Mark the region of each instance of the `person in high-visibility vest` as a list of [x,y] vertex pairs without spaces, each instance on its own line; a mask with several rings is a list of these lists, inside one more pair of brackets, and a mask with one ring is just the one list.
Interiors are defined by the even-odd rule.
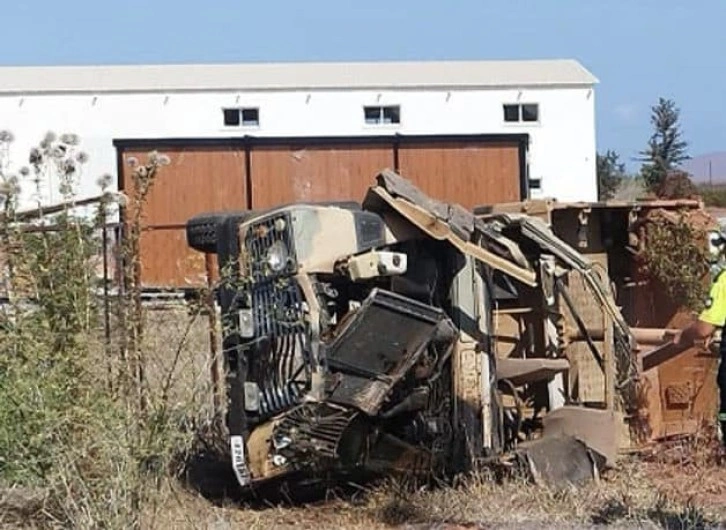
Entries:
[[[691,347],[695,341],[701,341],[711,338],[718,329],[722,330],[722,335],[726,335],[723,331],[726,321],[726,263],[724,259],[726,255],[726,234],[714,232],[710,237],[710,249],[709,253],[713,278],[708,295],[705,301],[705,307],[694,322],[681,331],[675,341],[680,347]],[[719,346],[720,361],[717,376],[717,382],[719,389],[719,408],[717,417],[720,427],[722,443],[726,446],[726,336],[722,336]]]

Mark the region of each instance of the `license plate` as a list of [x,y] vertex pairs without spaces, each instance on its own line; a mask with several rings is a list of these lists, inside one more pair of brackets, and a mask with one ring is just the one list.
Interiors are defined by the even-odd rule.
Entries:
[[240,485],[245,486],[249,484],[251,480],[248,468],[246,464],[244,440],[242,436],[231,436],[230,441],[232,464],[234,472]]

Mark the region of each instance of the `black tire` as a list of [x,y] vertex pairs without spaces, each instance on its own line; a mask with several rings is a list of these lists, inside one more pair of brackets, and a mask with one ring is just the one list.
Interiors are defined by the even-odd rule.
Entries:
[[251,212],[229,212],[227,213],[212,213],[200,214],[188,220],[186,224],[186,232],[187,244],[192,248],[198,251],[211,254],[217,254],[218,234],[218,225],[226,220],[230,217],[237,217],[240,221],[251,214]]
[[[266,210],[257,211],[253,210],[236,211],[198,214],[187,221],[186,226],[186,230],[187,244],[192,248],[198,251],[206,253],[215,254],[218,252],[217,242],[218,236],[218,225],[229,220],[230,218],[234,218],[237,223],[241,223],[253,215],[262,215]],[[361,211],[361,205],[353,201],[322,201],[320,202],[306,203],[317,206],[330,206],[337,207],[353,211]],[[284,206],[275,207],[280,208]]]

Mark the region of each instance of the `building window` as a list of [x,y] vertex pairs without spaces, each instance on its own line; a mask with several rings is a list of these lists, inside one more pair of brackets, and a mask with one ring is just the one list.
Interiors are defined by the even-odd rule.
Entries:
[[259,108],[245,108],[241,110],[242,120],[242,126],[259,126]]
[[504,122],[515,122],[519,121],[519,105],[506,104],[503,106],[504,112]]
[[527,122],[535,122],[539,121],[538,104],[524,104],[521,106],[522,116],[522,121]]
[[248,127],[253,126],[259,126],[259,108],[229,108],[223,109],[224,125],[229,127],[242,126]]
[[503,106],[504,122],[539,122],[539,108],[538,104],[504,104]]
[[365,123],[370,125],[387,124],[400,124],[401,115],[400,110],[400,106],[396,105],[397,106],[368,106],[364,107],[364,117]]
[[224,126],[240,126],[240,114],[239,109],[223,109],[224,119]]

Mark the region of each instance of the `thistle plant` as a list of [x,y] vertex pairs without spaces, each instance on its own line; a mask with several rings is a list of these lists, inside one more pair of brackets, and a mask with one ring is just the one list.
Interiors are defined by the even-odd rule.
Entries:
[[[76,207],[76,189],[88,158],[75,135],[48,134],[30,152],[26,164],[14,172],[10,157],[13,135],[0,132],[0,267],[5,301],[0,307],[0,501],[4,486],[39,489],[47,499],[40,524],[79,528],[140,528],[144,511],[154,507],[160,479],[171,476],[171,464],[188,446],[194,434],[182,426],[198,413],[197,398],[201,384],[192,379],[188,390],[178,387],[192,321],[179,326],[179,335],[168,334],[166,341],[177,354],[169,367],[163,358],[155,366],[152,384],[146,375],[148,344],[144,344],[140,246],[144,206],[160,169],[170,161],[156,152],[132,167],[133,188],[128,197],[111,191],[112,179],[108,174],[97,180],[102,196],[95,215],[87,216]],[[117,304],[121,325],[112,329],[123,347],[123,356],[102,338],[110,332],[109,296],[99,296],[101,281],[96,271],[98,256],[104,248],[105,226],[117,206],[126,210],[121,254],[125,289]],[[62,205],[49,215],[47,185],[55,186]],[[36,192],[37,209],[22,212],[20,205],[27,202],[29,190]],[[0,502],[0,526],[7,520]]]
[[144,323],[142,307],[142,282],[141,241],[143,226],[144,208],[155,181],[156,176],[161,167],[169,164],[169,158],[155,151],[150,153],[143,163],[133,156],[126,161],[132,170],[131,176],[132,188],[129,200],[126,205],[127,211],[127,220],[124,226],[124,241],[122,252],[124,280],[126,296],[124,306],[125,310],[124,315],[126,343],[123,348],[123,356],[128,362],[128,375],[135,380],[134,388],[138,396],[141,414],[145,411],[148,398],[145,378],[146,364],[142,346],[144,330]]

